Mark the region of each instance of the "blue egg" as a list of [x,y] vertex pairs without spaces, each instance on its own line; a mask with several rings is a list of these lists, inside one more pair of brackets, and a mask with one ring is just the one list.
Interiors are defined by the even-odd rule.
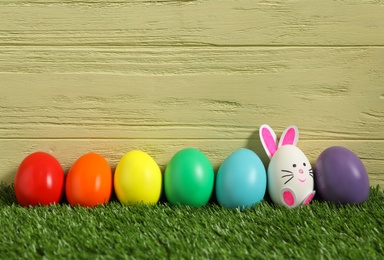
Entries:
[[216,196],[220,205],[230,208],[240,208],[242,209],[250,207],[261,201],[264,197],[267,185],[267,179],[265,167],[256,153],[248,149],[241,149],[236,151],[224,160],[217,174],[216,185]]

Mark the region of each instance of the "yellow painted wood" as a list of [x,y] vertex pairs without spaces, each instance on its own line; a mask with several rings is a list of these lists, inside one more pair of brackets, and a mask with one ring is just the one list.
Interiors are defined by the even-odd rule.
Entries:
[[130,46],[142,46],[229,45],[315,45],[382,45],[384,38],[383,30],[384,26],[383,16],[384,10],[383,1],[352,0],[342,1],[325,0],[321,1],[249,0],[194,1],[176,0],[172,1],[162,0],[85,0],[81,1],[69,0],[1,0],[0,4],[1,20],[0,27],[2,44],[16,45],[63,46],[93,46],[97,45]]
[[257,131],[261,124],[268,123],[280,134],[287,125],[296,124],[301,134],[299,144],[313,164],[322,150],[333,145],[345,146],[359,155],[367,167],[372,185],[384,185],[384,7],[384,1],[250,1],[126,1],[2,0],[0,4],[0,181],[12,182],[18,165],[27,154],[40,150],[49,152],[56,156],[67,171],[77,157],[87,152],[96,151],[105,156],[113,168],[124,154],[133,149],[141,149],[152,155],[163,169],[169,160],[178,150],[192,146],[204,151],[217,169],[223,160],[236,149],[246,147],[256,151],[267,165],[268,161],[261,147]]
[[383,101],[380,97],[381,86],[373,85],[366,89],[360,87],[361,78],[356,78],[348,83],[344,83],[344,78],[336,79],[335,72],[330,79],[325,75],[317,80],[315,75],[307,81],[301,79],[304,73],[300,72],[290,80],[285,77],[279,78],[279,74],[262,76],[210,75],[160,77],[152,76],[136,76],[79,75],[2,75],[6,81],[0,112],[2,119],[1,135],[5,138],[186,138],[246,138],[265,121],[280,130],[293,122],[300,127],[303,139],[381,139],[383,135]]

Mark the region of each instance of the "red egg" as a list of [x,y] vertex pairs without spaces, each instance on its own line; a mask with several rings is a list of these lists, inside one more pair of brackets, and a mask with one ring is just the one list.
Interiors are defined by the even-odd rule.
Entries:
[[18,169],[15,177],[14,186],[16,198],[20,205],[25,206],[34,206],[39,204],[46,205],[52,204],[60,202],[63,191],[64,183],[64,172],[59,162],[51,155],[44,152],[36,152],[29,155],[23,160]]
[[109,201],[112,191],[112,171],[106,159],[102,156],[96,153],[89,153],[80,157],[73,165],[68,173],[66,183],[66,196],[70,205],[77,205],[90,207],[105,203]]

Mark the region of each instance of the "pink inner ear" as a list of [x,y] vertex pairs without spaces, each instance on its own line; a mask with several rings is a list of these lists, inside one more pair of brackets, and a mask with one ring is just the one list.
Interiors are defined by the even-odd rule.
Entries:
[[269,131],[269,130],[264,128],[263,130],[262,128],[262,134],[265,146],[266,146],[270,154],[270,157],[272,157],[276,151],[277,149],[276,141]]
[[286,132],[286,136],[285,134],[282,144],[282,146],[285,145],[290,144],[294,144],[295,138],[295,130],[292,128],[291,128]]

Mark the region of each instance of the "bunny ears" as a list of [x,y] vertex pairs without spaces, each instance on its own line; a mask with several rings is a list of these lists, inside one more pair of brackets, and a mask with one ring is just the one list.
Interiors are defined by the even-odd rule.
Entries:
[[297,127],[293,125],[285,129],[277,145],[277,138],[275,133],[271,127],[265,124],[260,127],[259,131],[259,135],[263,146],[269,158],[273,158],[272,157],[277,150],[279,148],[284,145],[296,145],[298,141],[299,136],[299,132]]

